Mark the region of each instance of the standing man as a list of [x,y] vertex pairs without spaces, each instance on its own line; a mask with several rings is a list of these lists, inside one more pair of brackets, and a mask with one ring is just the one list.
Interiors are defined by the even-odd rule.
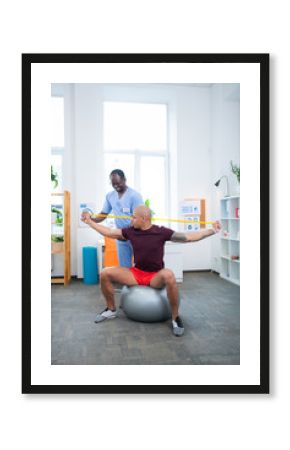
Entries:
[[198,241],[213,235],[219,231],[221,227],[218,221],[213,224],[213,228],[189,233],[176,232],[169,228],[152,225],[151,220],[151,213],[150,209],[143,205],[135,207],[131,226],[123,229],[112,229],[93,223],[88,213],[82,213],[82,220],[104,236],[120,240],[131,240],[134,248],[134,257],[135,265],[131,268],[106,268],[101,273],[101,288],[106,301],[106,309],[96,317],[95,322],[97,323],[117,317],[117,313],[115,304],[113,283],[116,282],[129,286],[140,285],[145,285],[160,289],[165,286],[167,291],[167,295],[171,306],[173,335],[178,336],[182,336],[184,332],[184,327],[178,311],[178,290],[175,277],[172,271],[164,267],[164,246],[166,241],[185,243],[189,243]]
[[[126,178],[124,172],[119,169],[114,169],[110,174],[110,180],[114,190],[107,194],[105,200],[102,210],[99,214],[107,216],[110,213],[117,216],[132,216],[135,208],[144,203],[140,194],[136,191],[126,185]],[[130,268],[132,264],[133,251],[131,243],[128,239],[127,241],[117,241],[118,258],[120,266]],[[128,227],[131,223],[130,219],[117,218],[115,221],[116,228],[120,229]],[[91,218],[96,223],[102,222],[107,217]]]

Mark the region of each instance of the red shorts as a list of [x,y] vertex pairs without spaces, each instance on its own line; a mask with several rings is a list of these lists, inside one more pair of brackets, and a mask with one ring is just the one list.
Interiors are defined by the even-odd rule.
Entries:
[[130,270],[139,285],[149,285],[151,280],[158,272],[149,272],[143,271],[135,267],[131,267]]

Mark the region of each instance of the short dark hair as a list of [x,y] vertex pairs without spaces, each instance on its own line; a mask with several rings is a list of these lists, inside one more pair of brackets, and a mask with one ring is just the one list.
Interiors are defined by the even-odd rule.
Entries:
[[125,175],[123,171],[119,169],[115,169],[110,173],[110,177],[114,175],[117,175],[124,179],[126,179]]

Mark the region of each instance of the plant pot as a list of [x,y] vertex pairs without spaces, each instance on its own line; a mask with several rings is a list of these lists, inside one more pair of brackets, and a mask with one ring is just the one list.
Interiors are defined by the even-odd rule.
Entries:
[[59,253],[63,253],[64,249],[64,242],[51,242],[51,253],[54,254]]

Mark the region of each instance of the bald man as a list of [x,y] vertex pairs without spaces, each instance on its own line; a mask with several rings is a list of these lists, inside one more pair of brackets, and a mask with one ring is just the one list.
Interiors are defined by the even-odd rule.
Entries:
[[219,222],[215,222],[212,229],[206,229],[196,232],[187,233],[175,232],[174,230],[161,226],[151,224],[151,214],[150,209],[143,205],[136,207],[133,213],[131,226],[126,228],[118,229],[112,229],[101,225],[94,222],[88,213],[83,213],[82,218],[84,222],[104,236],[120,240],[130,240],[133,246],[134,258],[134,267],[130,268],[115,267],[111,268],[106,268],[102,271],[100,276],[101,284],[101,289],[105,298],[107,307],[104,311],[97,315],[95,322],[98,323],[108,319],[116,318],[117,314],[115,304],[113,283],[115,282],[129,286],[140,285],[144,285],[159,289],[165,286],[167,291],[167,295],[171,306],[172,316],[172,328],[174,336],[182,336],[184,332],[184,326],[178,311],[178,301],[179,297],[177,285],[175,277],[171,270],[164,268],[164,246],[166,241],[185,243],[194,242],[213,235],[219,231],[221,227]]

